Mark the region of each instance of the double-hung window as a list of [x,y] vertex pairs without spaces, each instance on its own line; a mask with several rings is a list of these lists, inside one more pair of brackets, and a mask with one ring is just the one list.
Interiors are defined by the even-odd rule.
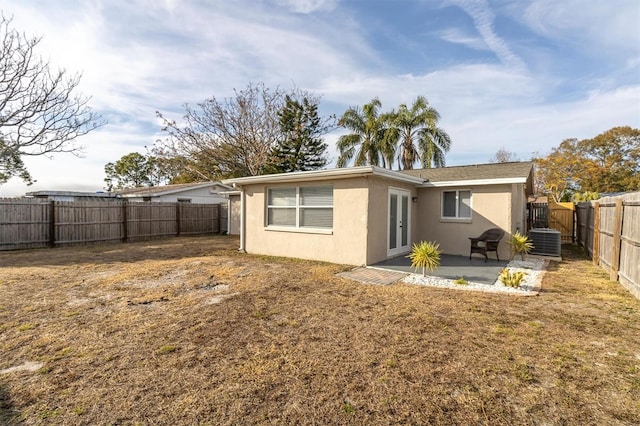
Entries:
[[441,215],[443,219],[471,219],[471,190],[455,190],[453,191],[442,191],[442,201],[441,203],[442,207]]
[[312,186],[269,188],[267,196],[267,227],[273,227],[311,228],[331,229],[333,225],[333,187],[329,185],[323,186]]

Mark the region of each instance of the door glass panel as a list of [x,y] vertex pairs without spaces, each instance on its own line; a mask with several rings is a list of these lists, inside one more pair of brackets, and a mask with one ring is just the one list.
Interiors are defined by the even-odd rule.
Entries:
[[408,196],[404,194],[401,198],[401,217],[402,215],[401,224],[402,228],[401,229],[401,246],[404,247],[408,245],[408,231],[409,227],[408,218]]
[[390,194],[389,213],[389,249],[395,249],[397,246],[397,232],[398,220],[397,213],[398,209],[397,194]]

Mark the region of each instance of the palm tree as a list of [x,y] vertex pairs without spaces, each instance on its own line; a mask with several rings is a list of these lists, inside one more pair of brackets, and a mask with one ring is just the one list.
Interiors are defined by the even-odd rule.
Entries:
[[446,131],[436,126],[440,116],[436,109],[430,106],[426,98],[418,95],[410,110],[406,104],[401,104],[397,112],[393,112],[392,124],[397,130],[400,151],[398,157],[398,161],[403,170],[411,169],[419,158],[423,168],[440,167],[445,166],[445,153],[449,151],[452,141]]
[[368,165],[378,165],[391,168],[395,154],[395,142],[398,138],[397,130],[388,126],[389,114],[380,115],[378,111],[382,104],[378,98],[374,98],[370,103],[364,105],[362,109],[355,107],[348,108],[338,122],[338,125],[354,132],[343,136],[338,139],[337,146],[340,152],[336,167],[345,167],[350,160],[355,157],[354,166]]

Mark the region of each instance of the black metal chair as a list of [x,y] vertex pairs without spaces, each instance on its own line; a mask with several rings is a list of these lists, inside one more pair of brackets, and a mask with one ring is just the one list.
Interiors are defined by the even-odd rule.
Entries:
[[470,254],[469,258],[470,260],[473,253],[478,253],[484,255],[485,259],[486,263],[488,259],[487,253],[492,251],[496,253],[497,260],[499,261],[498,250],[499,243],[505,234],[504,230],[497,228],[492,228],[483,232],[479,237],[469,238],[471,243]]

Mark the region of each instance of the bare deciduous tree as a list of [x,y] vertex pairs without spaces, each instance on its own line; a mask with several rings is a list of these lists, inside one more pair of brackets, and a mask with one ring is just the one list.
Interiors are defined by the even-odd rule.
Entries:
[[500,163],[513,162],[520,161],[518,157],[515,153],[508,151],[505,147],[501,147],[494,156],[489,159],[489,162],[494,163]]
[[190,159],[198,159],[215,168],[209,171],[213,177],[220,178],[260,175],[267,164],[273,148],[281,135],[278,113],[283,109],[286,93],[281,89],[270,90],[263,83],[251,84],[244,90],[234,90],[234,96],[220,101],[212,97],[194,107],[184,104],[185,112],[183,124],[166,118],[160,111],[156,114],[163,122],[163,129],[170,137],[166,140],[157,142],[171,155],[180,156]]
[[23,161],[23,157],[43,155],[60,152],[68,152],[78,155],[82,148],[75,143],[76,138],[104,124],[100,116],[91,111],[88,105],[89,98],[75,93],[80,81],[80,75],[69,75],[64,69],[55,71],[34,52],[41,38],[30,38],[11,27],[11,19],[0,16],[0,185],[13,176],[18,176],[28,183],[32,183],[32,179]]

